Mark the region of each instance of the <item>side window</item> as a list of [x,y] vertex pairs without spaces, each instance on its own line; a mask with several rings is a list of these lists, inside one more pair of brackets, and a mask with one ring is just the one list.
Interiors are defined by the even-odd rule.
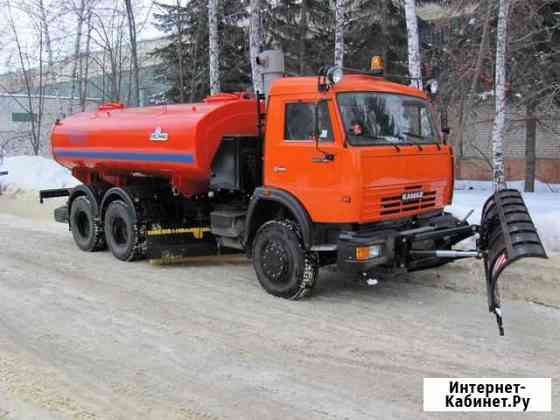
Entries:
[[[315,110],[316,104],[312,103],[292,103],[286,105],[286,110],[285,115],[286,119],[285,124],[285,140],[290,141],[312,140],[314,135],[315,121]],[[332,126],[327,101],[321,101],[318,106],[318,116],[319,120],[318,125],[320,142],[334,142]]]
[[292,141],[310,140],[313,138],[314,124],[314,109],[315,105],[312,103],[292,103],[286,105],[285,119],[286,117],[285,126],[285,140]]

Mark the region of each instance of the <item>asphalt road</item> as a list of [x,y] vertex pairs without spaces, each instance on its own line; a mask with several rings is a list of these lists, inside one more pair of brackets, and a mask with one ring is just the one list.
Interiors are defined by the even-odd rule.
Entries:
[[206,259],[174,265],[158,265],[147,262],[125,263],[116,260],[107,252],[86,254],[77,250],[66,227],[48,222],[44,214],[21,209],[23,217],[13,216],[14,203],[0,202],[0,419],[327,419],[520,418],[512,415],[422,413],[422,385],[424,377],[552,377],[553,413],[524,413],[523,418],[545,419],[560,418],[560,298],[560,286],[557,281],[558,259],[523,264],[507,277],[513,285],[522,284],[529,275],[536,289],[542,284],[546,293],[533,297],[506,289],[504,306],[506,337],[499,337],[494,319],[488,314],[477,263],[462,263],[430,272],[412,274],[369,288],[355,284],[350,278],[324,270],[313,299],[294,303],[269,296],[260,288],[250,264],[242,258]]

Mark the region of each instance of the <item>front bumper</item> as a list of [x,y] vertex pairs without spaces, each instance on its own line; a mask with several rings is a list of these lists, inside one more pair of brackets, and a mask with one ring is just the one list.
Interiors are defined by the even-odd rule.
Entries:
[[[401,225],[393,229],[357,231],[346,231],[340,233],[337,243],[337,263],[339,271],[357,273],[365,273],[381,266],[385,268],[397,268],[409,270],[417,270],[434,264],[434,257],[427,258],[419,257],[420,251],[428,251],[438,249],[449,249],[458,242],[472,236],[478,232],[478,226],[464,223],[449,215],[442,215],[411,225]],[[372,247],[375,252],[363,253],[368,247]]]
[[[337,261],[338,269],[344,272],[361,273],[369,271],[377,266],[391,264],[395,258],[395,241],[398,236],[398,231],[390,230],[383,230],[375,232],[342,232],[339,237],[337,245]],[[362,249],[372,247],[381,250],[378,256],[373,255],[366,259],[358,259],[359,249]]]

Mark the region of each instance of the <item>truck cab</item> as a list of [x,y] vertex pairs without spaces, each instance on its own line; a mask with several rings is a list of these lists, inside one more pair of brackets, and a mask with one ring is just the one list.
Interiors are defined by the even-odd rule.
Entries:
[[[431,267],[449,261],[436,258],[410,258],[410,250],[438,247],[446,249],[473,233],[466,223],[444,213],[444,207],[451,203],[453,188],[453,149],[442,141],[442,137],[434,122],[430,97],[423,91],[369,74],[341,74],[335,82],[326,75],[317,77],[282,78],[273,82],[268,94],[263,159],[263,186],[256,189],[248,214],[245,245],[253,257],[261,284],[271,293],[286,297],[292,296],[295,291],[278,288],[270,279],[290,271],[279,256],[288,252],[281,240],[263,243],[258,241],[264,220],[272,219],[278,230],[295,230],[309,261],[318,261],[315,265],[336,264],[340,270],[353,272],[366,277],[383,272]],[[451,228],[445,236],[428,238],[422,242],[415,240],[414,233]],[[282,219],[292,227],[280,226]],[[268,247],[274,248],[275,252],[267,252]]]
[[299,199],[316,223],[349,223],[366,224],[409,217],[442,209],[451,202],[453,182],[453,158],[450,146],[441,144],[441,138],[433,122],[430,102],[426,94],[416,89],[386,81],[382,78],[360,75],[348,75],[327,91],[318,91],[316,77],[279,79],[273,86],[269,95],[265,144],[264,185],[287,191]]

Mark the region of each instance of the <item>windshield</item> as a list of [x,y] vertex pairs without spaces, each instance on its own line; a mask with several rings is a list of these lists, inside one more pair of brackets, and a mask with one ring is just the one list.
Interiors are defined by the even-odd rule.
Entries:
[[343,93],[338,95],[338,101],[349,143],[355,146],[393,144],[426,144],[438,142],[438,137],[432,123],[431,113],[427,108],[427,103],[423,100],[406,96],[392,94],[370,93]]

